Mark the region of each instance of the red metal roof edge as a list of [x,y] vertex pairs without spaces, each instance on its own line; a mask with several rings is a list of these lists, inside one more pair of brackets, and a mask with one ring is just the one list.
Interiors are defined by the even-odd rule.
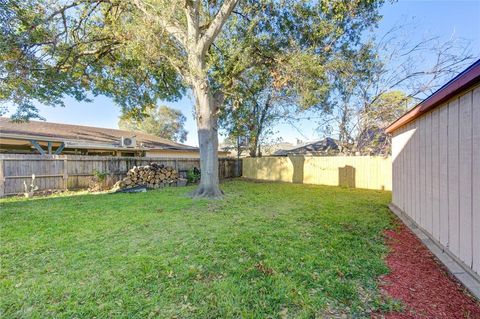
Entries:
[[461,91],[470,87],[480,82],[480,58],[470,66],[431,95],[391,124],[386,129],[386,133],[391,133],[397,129],[414,120],[423,114],[435,108]]

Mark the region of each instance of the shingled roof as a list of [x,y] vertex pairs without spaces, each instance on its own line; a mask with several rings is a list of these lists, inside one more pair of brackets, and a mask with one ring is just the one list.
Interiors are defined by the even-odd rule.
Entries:
[[121,148],[121,137],[131,137],[135,136],[137,143],[137,147],[142,149],[157,150],[198,150],[198,148],[178,143],[156,136],[136,131],[127,131],[123,130],[76,125],[64,124],[39,121],[20,122],[22,123],[13,122],[9,119],[4,117],[0,117],[0,136],[4,138],[33,139],[57,142],[62,142],[80,144],[86,144],[106,146],[112,148]]
[[298,145],[294,147],[289,149],[279,150],[274,153],[274,155],[279,156],[285,156],[290,154],[295,155],[320,155],[325,154],[331,152],[339,151],[339,147],[337,141],[331,138],[327,137],[327,138],[313,142],[312,142],[299,146]]

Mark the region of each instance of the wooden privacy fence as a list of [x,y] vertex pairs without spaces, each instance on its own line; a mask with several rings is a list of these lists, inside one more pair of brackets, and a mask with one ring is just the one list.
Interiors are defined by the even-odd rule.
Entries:
[[[0,154],[0,197],[7,195],[19,194],[24,192],[23,182],[30,183],[32,174],[35,174],[36,185],[39,187],[39,191],[46,190],[62,190],[83,189],[88,187],[90,179],[96,171],[107,174],[107,184],[112,185],[117,181],[125,177],[128,170],[134,166],[146,165],[152,162],[174,167],[181,175],[185,176],[187,171],[195,167],[200,168],[200,159],[178,158],[123,157],[76,156],[72,155],[46,155]],[[237,163],[235,159],[219,159],[219,175],[221,179],[241,176],[241,171],[237,172]]]
[[390,157],[361,156],[339,156],[335,157],[331,156],[327,157],[311,156],[290,156],[286,157],[277,157],[243,158],[243,177],[254,179],[276,181],[311,184],[316,184],[338,186],[346,186],[354,188],[358,188],[382,190],[391,190],[392,186],[392,163]]

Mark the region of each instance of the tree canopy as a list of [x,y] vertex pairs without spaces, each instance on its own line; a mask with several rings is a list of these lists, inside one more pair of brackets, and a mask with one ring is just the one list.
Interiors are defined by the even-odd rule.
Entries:
[[[281,121],[294,121],[302,111],[314,108],[325,112],[331,110],[330,95],[335,88],[334,81],[338,73],[357,60],[362,51],[367,50],[360,40],[362,32],[365,28],[375,25],[379,18],[377,9],[381,2],[367,3],[353,0],[349,5],[328,1],[317,3],[309,2],[284,1],[285,7],[277,7],[268,2],[267,9],[241,19],[236,19],[225,28],[213,47],[212,54],[215,62],[212,76],[225,93],[225,101],[221,110],[220,126],[234,142],[238,137],[247,142],[250,155],[257,156],[261,154],[259,147],[270,134],[274,125]],[[231,33],[242,36],[242,41],[232,42]]]
[[185,142],[188,133],[185,129],[184,126],[186,118],[181,111],[163,105],[158,107],[152,106],[147,108],[144,114],[140,118],[127,115],[123,115],[120,119],[118,123],[120,129],[128,130],[139,131],[154,135],[171,140],[179,142]]

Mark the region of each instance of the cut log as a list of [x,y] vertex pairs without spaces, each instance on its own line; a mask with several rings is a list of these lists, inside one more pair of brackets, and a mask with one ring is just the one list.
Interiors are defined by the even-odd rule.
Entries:
[[[134,188],[138,186],[144,186],[151,188],[157,188],[169,186],[176,186],[179,179],[179,175],[177,170],[172,167],[168,166],[160,165],[155,163],[151,163],[144,166],[134,166],[126,173],[126,177],[120,181],[115,184],[115,187],[124,188]],[[183,183],[178,183],[181,185]]]

